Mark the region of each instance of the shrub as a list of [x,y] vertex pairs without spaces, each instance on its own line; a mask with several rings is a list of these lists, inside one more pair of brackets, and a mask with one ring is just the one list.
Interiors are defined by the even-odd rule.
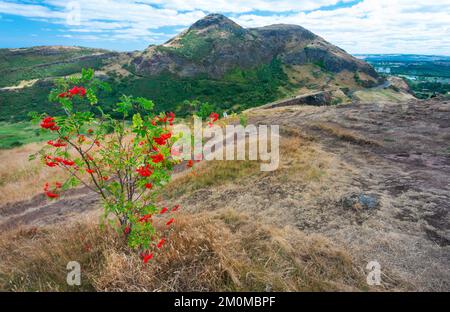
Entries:
[[240,116],[240,125],[244,126],[242,127],[247,127],[248,123],[248,118],[243,112]]
[[[50,94],[49,100],[59,105],[66,115],[55,117],[44,115],[33,114],[34,121],[39,122],[43,131],[54,133],[55,138],[47,142],[46,146],[31,158],[39,157],[46,166],[62,169],[69,173],[69,177],[65,182],[45,183],[44,193],[51,199],[60,198],[61,191],[75,187],[81,184],[98,194],[102,200],[104,208],[103,225],[107,224],[113,227],[126,238],[130,247],[141,251],[145,263],[154,256],[150,251],[160,249],[167,239],[161,235],[167,233],[156,233],[154,222],[163,222],[165,229],[169,230],[174,221],[171,214],[178,210],[179,206],[171,207],[157,207],[155,203],[161,188],[169,181],[175,164],[180,161],[171,156],[171,148],[178,138],[172,135],[171,127],[176,116],[172,113],[154,115],[152,111],[154,106],[153,102],[147,99],[122,96],[114,108],[115,116],[120,115],[121,119],[114,119],[103,111],[95,94],[100,90],[108,90],[108,86],[94,78],[94,70],[83,70],[80,78],[59,79]],[[90,111],[81,109],[86,103],[94,108]],[[97,110],[100,117],[96,118],[92,110]]]

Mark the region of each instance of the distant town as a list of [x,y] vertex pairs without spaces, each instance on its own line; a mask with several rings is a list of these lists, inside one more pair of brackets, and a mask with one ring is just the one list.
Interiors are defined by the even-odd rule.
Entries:
[[358,58],[363,59],[372,65],[379,74],[386,75],[393,75],[401,77],[405,79],[418,98],[427,98],[439,95],[448,95],[450,91],[450,57],[446,56],[413,55],[403,54],[367,54],[365,55],[357,55]]

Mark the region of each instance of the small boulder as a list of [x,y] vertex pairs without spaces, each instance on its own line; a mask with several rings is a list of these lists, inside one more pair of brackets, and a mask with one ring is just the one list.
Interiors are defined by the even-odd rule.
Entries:
[[345,208],[359,211],[360,210],[374,210],[380,207],[380,202],[378,196],[373,194],[354,193],[344,197],[342,200],[342,203]]

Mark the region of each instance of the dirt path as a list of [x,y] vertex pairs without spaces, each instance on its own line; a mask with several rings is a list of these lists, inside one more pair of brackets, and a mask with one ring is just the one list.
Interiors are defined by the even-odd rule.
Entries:
[[96,204],[98,200],[97,195],[85,188],[83,188],[65,193],[64,199],[52,202],[48,201],[43,195],[38,195],[28,201],[11,204],[4,206],[0,209],[0,232],[6,230],[20,226],[38,226],[62,222],[69,220],[74,217],[85,212],[94,210],[100,208]]
[[[25,201],[8,204],[0,207],[0,232],[19,227],[36,226],[40,226],[65,222],[77,219],[81,215],[88,212],[101,212],[101,206],[99,200],[99,196],[85,187],[81,188],[67,191],[61,199],[56,201],[50,201],[43,195],[38,195],[29,200]],[[174,171],[174,178],[184,173],[186,167],[183,165],[177,165]]]

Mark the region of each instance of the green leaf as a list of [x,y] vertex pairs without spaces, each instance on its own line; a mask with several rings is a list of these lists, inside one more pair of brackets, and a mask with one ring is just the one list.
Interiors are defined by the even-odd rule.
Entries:
[[136,102],[139,104],[142,109],[149,111],[153,110],[154,106],[154,105],[153,101],[140,97],[138,98],[136,98]]
[[128,116],[130,111],[132,110],[132,106],[131,97],[127,96],[122,96],[121,98],[121,102],[117,103],[117,109],[116,107],[115,111],[121,113],[126,117]]
[[91,105],[96,105],[98,103],[98,99],[96,95],[95,94],[92,89],[88,89],[86,93],[86,96],[88,100]]
[[37,113],[33,111],[28,113],[28,117],[31,119],[32,123],[33,124],[37,124],[41,121],[42,117],[42,115]]
[[141,115],[138,113],[133,115],[133,127],[137,129],[140,129],[143,125],[143,121]]
[[85,164],[83,160],[78,158],[79,159],[75,159],[74,161],[77,166],[81,168],[81,166],[82,168]]
[[62,106],[62,107],[68,111],[72,111],[73,107],[72,101],[67,98],[62,98],[61,100],[60,98],[60,102]]
[[76,178],[72,176],[63,184],[62,189],[65,190],[66,190],[77,187],[81,182]]
[[94,71],[91,67],[90,69],[82,69],[82,78],[81,76],[82,81],[87,82],[91,81],[93,79],[94,75]]

